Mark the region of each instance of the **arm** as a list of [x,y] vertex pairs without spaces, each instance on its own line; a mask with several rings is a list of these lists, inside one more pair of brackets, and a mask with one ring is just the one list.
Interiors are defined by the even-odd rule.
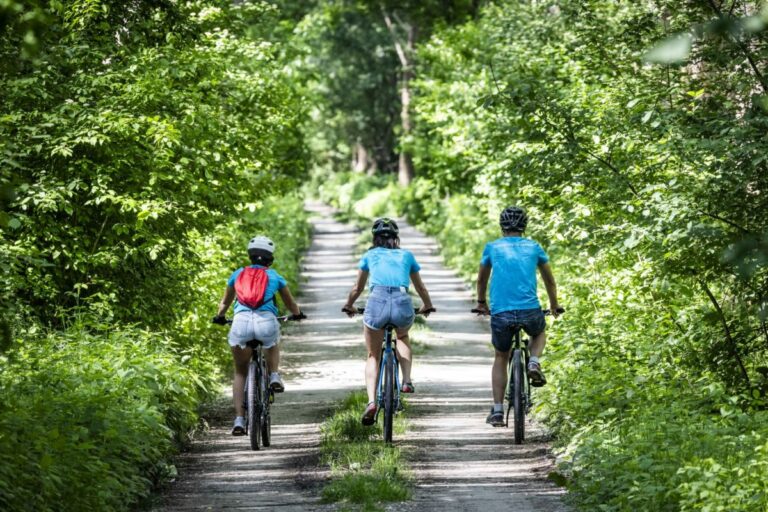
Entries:
[[297,316],[301,316],[301,311],[299,307],[296,303],[288,287],[289,286],[285,286],[278,291],[284,304],[290,310],[293,315]]
[[234,300],[235,296],[235,289],[231,286],[226,286],[225,292],[219,305],[216,317],[219,318],[224,318],[227,310],[228,310]]
[[478,301],[476,309],[483,311],[485,315],[490,313],[486,299],[487,286],[491,272],[491,267],[480,264],[477,279],[477,301]]
[[411,281],[412,281],[415,288],[423,303],[420,313],[425,316],[429,316],[429,310],[434,309],[427,289],[422,280],[418,271],[410,274]]
[[[368,271],[359,269],[356,280],[348,296],[347,301],[342,310],[343,311],[348,310],[353,311],[353,305],[362,293],[368,280]],[[349,313],[352,317],[356,311],[352,313]]]
[[558,317],[558,309],[560,308],[557,297],[557,291],[555,279],[551,269],[548,263],[541,263],[538,267],[545,285],[550,304],[551,313],[554,317]]

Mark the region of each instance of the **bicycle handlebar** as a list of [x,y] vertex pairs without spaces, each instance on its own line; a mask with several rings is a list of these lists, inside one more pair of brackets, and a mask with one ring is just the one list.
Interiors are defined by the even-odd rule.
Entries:
[[[417,315],[423,315],[436,312],[436,308],[432,307],[422,312],[420,308],[414,308],[414,313]],[[348,314],[351,312],[354,314],[363,314],[366,308],[360,307],[355,308],[356,312],[352,312],[352,310],[342,308],[342,312]]]
[[[474,308],[470,310],[471,313],[475,313],[482,316],[487,316],[491,313]],[[544,316],[548,316],[552,314],[552,311],[549,309],[545,309],[541,311],[543,312]],[[559,314],[563,314],[565,311],[565,309],[561,307],[557,308],[556,312]]]
[[[298,321],[308,318],[302,311],[299,315],[289,315],[277,316],[276,318],[278,322],[283,323],[289,321]],[[233,319],[228,319],[224,317],[215,317],[212,321],[213,323],[221,325],[230,325],[233,323]]]

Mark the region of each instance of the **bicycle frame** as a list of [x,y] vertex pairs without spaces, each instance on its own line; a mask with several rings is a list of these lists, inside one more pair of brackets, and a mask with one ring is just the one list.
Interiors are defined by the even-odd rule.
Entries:
[[[246,423],[246,434],[249,438],[252,450],[259,450],[259,444],[265,447],[271,446],[271,427],[270,404],[274,402],[274,392],[268,385],[268,375],[261,342],[255,340],[247,344],[252,350],[251,359],[249,365],[249,372],[245,382],[244,403]],[[249,389],[252,385],[255,398],[255,408],[252,412],[248,406],[250,399]]]
[[[269,384],[269,372],[263,352],[263,345],[261,341],[254,339],[245,344],[252,350],[245,382],[243,404],[245,411],[245,430],[253,450],[259,450],[259,444],[265,447],[271,446],[271,427],[270,404],[274,402],[275,394]],[[302,314],[290,316],[277,316],[277,321],[281,323],[288,321],[300,320],[307,317]],[[256,397],[253,410],[249,410],[248,404],[252,395]],[[224,324],[232,325],[233,319],[224,320]]]
[[383,343],[382,356],[380,362],[377,389],[377,403],[379,406],[377,413],[376,419],[378,419],[378,413],[384,409],[385,379],[385,370],[388,359],[392,359],[394,366],[394,411],[399,410],[400,404],[399,362],[397,358],[396,345],[396,336],[394,335],[395,325],[388,324],[385,328],[385,333]]
[[[392,324],[387,324],[384,328],[385,332],[377,382],[376,403],[378,407],[373,422],[377,422],[379,413],[384,409],[384,442],[392,443],[393,417],[401,408],[400,396],[399,363],[397,358],[395,330],[398,328]],[[364,313],[365,308],[356,308],[356,310],[341,309],[346,313],[351,315]],[[437,310],[432,308],[422,313],[426,315]],[[414,314],[420,314],[419,309],[414,309]],[[391,395],[387,392],[391,390]]]
[[[522,399],[526,414],[531,411],[533,403],[531,397],[531,389],[530,380],[527,372],[527,368],[530,357],[529,346],[530,338],[521,336],[521,328],[514,335],[508,363],[507,374],[507,386],[505,396],[511,405],[514,393],[513,366],[514,362],[514,354],[516,350],[520,350],[521,354],[523,377],[522,381],[523,387]],[[505,426],[509,428],[509,422],[508,420],[511,407],[507,409],[506,422]]]

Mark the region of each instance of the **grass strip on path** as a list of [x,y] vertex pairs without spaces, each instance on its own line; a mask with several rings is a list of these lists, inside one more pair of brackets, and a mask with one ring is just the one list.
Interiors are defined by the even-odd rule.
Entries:
[[[362,426],[360,416],[367,403],[367,394],[360,390],[348,395],[329,418],[325,420],[321,427],[321,451],[323,463],[331,467],[331,480],[323,489],[323,500],[327,502],[343,502],[351,505],[353,509],[368,511],[382,510],[380,503],[403,501],[410,498],[412,479],[407,469],[399,447],[385,444],[382,437],[381,421],[371,427]],[[402,413],[395,416],[394,431],[395,435],[405,432],[405,420]]]

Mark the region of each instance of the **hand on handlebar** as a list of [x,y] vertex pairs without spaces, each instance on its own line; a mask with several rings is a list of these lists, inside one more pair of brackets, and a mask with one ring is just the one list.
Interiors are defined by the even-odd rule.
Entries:
[[477,302],[477,307],[471,310],[471,312],[476,313],[480,316],[486,316],[490,314],[490,311],[487,304],[484,302]]
[[217,315],[212,319],[212,323],[219,325],[225,325],[227,324],[227,320],[225,316],[221,315]]
[[561,307],[556,303],[555,304],[551,304],[550,310],[548,310],[551,315],[555,318],[556,318],[561,314],[565,313],[565,309]]
[[357,311],[354,307],[347,305],[346,305],[342,307],[341,311],[351,318],[355,316],[356,313],[357,315]]
[[291,321],[299,321],[307,318],[307,316],[300,310],[298,315],[293,314],[289,316],[288,317],[287,319]]
[[436,312],[436,310],[433,306],[427,307],[423,306],[415,312],[418,315],[423,315],[424,317],[428,317],[431,313]]

